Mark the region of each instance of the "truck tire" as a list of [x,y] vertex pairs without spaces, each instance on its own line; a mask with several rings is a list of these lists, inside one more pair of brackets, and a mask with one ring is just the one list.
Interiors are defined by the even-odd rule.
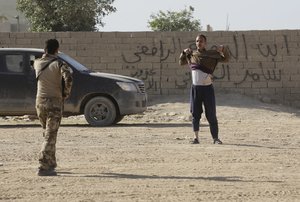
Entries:
[[99,96],[93,98],[86,103],[84,110],[84,115],[86,120],[90,125],[95,126],[107,126],[113,124],[116,118],[116,108],[112,101],[105,97]]
[[117,116],[113,123],[114,124],[116,124],[120,122],[124,117],[123,115],[118,115],[120,116]]

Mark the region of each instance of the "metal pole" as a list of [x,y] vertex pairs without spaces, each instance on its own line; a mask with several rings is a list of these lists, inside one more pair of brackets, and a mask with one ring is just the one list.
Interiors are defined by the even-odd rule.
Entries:
[[19,15],[15,16],[15,17],[17,20],[17,32],[20,32],[20,28]]

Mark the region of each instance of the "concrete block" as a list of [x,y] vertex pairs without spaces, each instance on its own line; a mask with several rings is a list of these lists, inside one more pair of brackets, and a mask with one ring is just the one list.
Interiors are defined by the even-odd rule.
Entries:
[[[101,38],[116,38],[116,36],[118,32],[101,32]],[[119,35],[118,37],[120,37]]]
[[233,83],[237,86],[235,87],[242,88],[251,88],[252,86],[252,82],[246,81],[243,82],[238,84]]
[[43,38],[45,40],[56,38],[56,33],[54,32],[40,32],[40,38]]
[[101,32],[86,32],[85,35],[86,38],[101,38],[102,36]]
[[275,88],[275,94],[282,95],[287,95],[291,94],[291,88]]
[[25,48],[26,46],[27,45],[31,45],[32,39],[28,39],[22,38],[21,39],[17,38],[16,40],[16,44],[18,45],[22,45],[23,47],[23,44]]
[[267,88],[268,87],[267,82],[252,82],[252,88],[255,88],[253,89],[258,88]]
[[275,94],[275,88],[260,88],[259,90],[261,95],[270,95]]
[[298,81],[299,83],[300,79],[300,74],[292,74],[290,78],[291,78],[291,81]]
[[75,38],[60,38],[60,43],[62,46],[66,44],[73,44],[73,45],[77,44],[77,41],[79,41]]
[[56,32],[56,37],[59,38],[70,38],[71,36],[71,32]]
[[145,38],[147,37],[147,33],[143,32],[116,32],[116,37],[119,38],[119,37],[122,38]]
[[268,81],[267,83],[267,87],[270,88],[282,88],[283,86],[282,82],[280,81]]

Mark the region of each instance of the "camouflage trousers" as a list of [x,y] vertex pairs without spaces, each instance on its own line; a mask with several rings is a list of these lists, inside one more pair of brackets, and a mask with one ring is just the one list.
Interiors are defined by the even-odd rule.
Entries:
[[44,139],[41,150],[39,154],[39,165],[40,163],[39,169],[45,169],[45,170],[57,167],[56,158],[56,148],[57,134],[60,124],[62,116],[62,109],[63,103],[60,98],[44,98],[38,97],[36,100],[36,106],[37,114],[44,131],[43,133]]

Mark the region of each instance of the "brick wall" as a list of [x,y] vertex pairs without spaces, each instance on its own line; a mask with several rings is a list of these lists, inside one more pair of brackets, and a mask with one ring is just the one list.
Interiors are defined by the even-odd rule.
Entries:
[[[43,48],[44,41],[49,38],[57,38],[61,44],[61,50],[73,57],[91,69],[99,71],[127,75],[144,80],[149,96],[175,94],[188,96],[191,80],[189,69],[178,64],[178,56],[183,49],[188,47],[195,48],[194,42],[197,32],[62,32],[60,33],[0,33],[0,47],[28,47]],[[217,31],[205,33],[208,39],[208,49],[217,44],[222,44],[228,46],[231,56],[231,61],[224,64],[220,63],[214,73],[215,79],[214,85],[217,91],[235,92],[255,97],[266,102],[279,103],[300,107],[300,34],[300,30],[280,30],[276,31],[243,31],[233,32]]]

